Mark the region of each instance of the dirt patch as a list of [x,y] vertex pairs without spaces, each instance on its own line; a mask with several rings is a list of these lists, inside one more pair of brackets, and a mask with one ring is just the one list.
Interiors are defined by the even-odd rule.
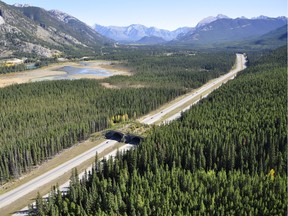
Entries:
[[145,86],[146,85],[139,84],[137,85],[131,85],[128,87],[133,88],[144,88]]
[[113,89],[128,88],[143,88],[146,86],[141,84],[135,85],[126,85],[128,86],[123,85],[117,86],[118,85],[113,85],[109,83],[104,82],[106,83],[101,83],[102,86],[109,89]]
[[113,85],[112,85],[109,83],[101,83],[102,86],[106,88],[113,89],[119,89],[120,87]]

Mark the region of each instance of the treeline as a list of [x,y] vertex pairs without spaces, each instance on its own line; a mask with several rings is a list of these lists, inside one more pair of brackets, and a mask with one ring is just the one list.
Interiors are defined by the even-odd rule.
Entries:
[[13,72],[17,72],[25,70],[26,68],[25,64],[17,64],[19,65],[7,66],[1,66],[0,64],[0,74],[4,74]]
[[79,181],[76,170],[72,174],[69,192],[63,195],[56,188],[46,203],[39,195],[36,201],[36,209],[31,208],[30,215],[249,215],[286,215],[288,202],[287,187],[287,166],[286,162],[287,150],[287,72],[286,63],[282,64],[287,57],[287,53],[284,48],[263,57],[263,61],[250,62],[250,66],[241,76],[225,85],[213,93],[205,100],[182,115],[181,119],[168,125],[154,128],[144,142],[137,148],[115,158],[96,163],[91,171]]
[[21,64],[17,64],[9,66],[5,66],[5,64],[1,65],[0,66],[0,74],[4,74],[8,73],[24,71],[25,70],[30,70],[27,67],[26,63],[34,63],[35,61],[35,66],[36,68],[40,68],[46,66],[50,65],[49,64],[57,62],[57,60],[50,58],[52,59],[47,58],[35,59],[37,58],[31,59],[33,58],[25,60],[25,63]]

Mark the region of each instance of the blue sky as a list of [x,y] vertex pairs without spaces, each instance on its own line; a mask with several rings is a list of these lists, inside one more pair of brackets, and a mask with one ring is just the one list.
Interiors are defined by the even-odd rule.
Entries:
[[30,5],[41,7],[47,9],[56,9],[67,13],[74,16],[90,25],[96,24],[107,25],[126,26],[132,24],[143,24],[147,26],[153,26],[165,29],[174,30],[179,27],[188,26],[193,27],[202,19],[209,16],[215,16],[218,14],[223,14],[233,18],[244,16],[248,18],[255,17],[261,15],[273,17],[282,16],[287,16],[287,0],[176,0],[91,0],[33,0],[1,0],[8,4],[20,3],[22,4],[26,3]]

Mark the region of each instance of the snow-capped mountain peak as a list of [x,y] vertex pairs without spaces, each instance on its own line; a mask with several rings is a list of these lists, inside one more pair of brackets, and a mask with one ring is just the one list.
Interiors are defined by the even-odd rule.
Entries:
[[63,22],[68,23],[69,21],[74,19],[75,21],[76,19],[76,18],[63,12],[56,10],[50,10],[49,13],[51,14],[59,20]]
[[5,22],[4,18],[0,15],[0,25],[5,24]]
[[255,19],[258,20],[256,19],[261,20],[266,20],[271,18],[268,17],[263,15],[259,15],[261,16],[251,18],[251,19]]
[[31,5],[27,4],[21,4],[17,3],[13,5],[16,7],[31,7]]
[[274,19],[283,20],[287,21],[287,17],[283,16],[281,16],[274,18],[262,15],[259,15],[261,16],[251,18],[251,20],[269,20]]
[[227,16],[222,14],[219,14],[215,17],[218,19],[231,19]]
[[212,16],[210,16],[201,20],[197,25],[196,28],[198,28],[208,24],[217,20],[222,19],[229,19],[229,17],[225,15],[221,14],[218,14],[216,17]]

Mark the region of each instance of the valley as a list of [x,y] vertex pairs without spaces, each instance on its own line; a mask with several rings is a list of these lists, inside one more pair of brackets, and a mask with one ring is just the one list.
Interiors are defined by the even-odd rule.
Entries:
[[287,17],[279,3],[243,0],[239,2],[210,2],[208,11],[206,2],[151,2],[93,2],[69,2],[37,1],[34,6],[33,0],[27,0],[27,4],[13,4],[12,0],[0,1],[0,215],[58,216],[77,215],[166,215],[287,215],[288,195],[286,189],[287,183]]

